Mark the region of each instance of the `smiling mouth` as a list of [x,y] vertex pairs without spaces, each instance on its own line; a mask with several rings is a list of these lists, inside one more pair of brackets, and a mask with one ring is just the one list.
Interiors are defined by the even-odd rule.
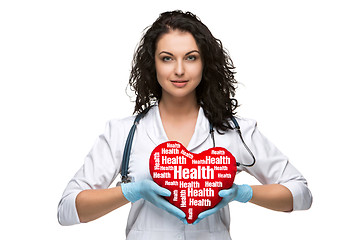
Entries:
[[189,81],[187,80],[171,80],[171,82],[176,83],[184,83]]
[[170,81],[173,85],[174,86],[178,88],[182,88],[186,86],[189,81],[190,80],[172,80]]

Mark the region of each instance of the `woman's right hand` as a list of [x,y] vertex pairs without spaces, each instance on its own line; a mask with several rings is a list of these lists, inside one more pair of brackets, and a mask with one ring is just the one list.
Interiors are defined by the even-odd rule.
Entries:
[[124,197],[128,200],[133,203],[142,198],[150,202],[156,206],[167,211],[172,214],[178,218],[183,222],[187,224],[186,218],[186,214],[181,210],[168,202],[163,196],[168,197],[172,194],[168,189],[160,187],[159,185],[152,181],[147,179],[138,182],[122,183],[121,187]]

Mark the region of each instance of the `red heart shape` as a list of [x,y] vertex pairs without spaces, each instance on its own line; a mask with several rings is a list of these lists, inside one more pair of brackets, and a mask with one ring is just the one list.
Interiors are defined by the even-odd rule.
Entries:
[[220,202],[222,198],[218,196],[218,192],[223,189],[229,189],[233,184],[237,169],[235,157],[228,151],[224,148],[220,147],[211,148],[198,154],[191,153],[180,143],[176,141],[168,141],[159,145],[152,151],[149,162],[150,166],[150,173],[153,179],[158,185],[171,191],[171,196],[166,198],[169,202],[184,211],[186,215],[187,222],[191,224],[195,221],[200,213],[215,206]]

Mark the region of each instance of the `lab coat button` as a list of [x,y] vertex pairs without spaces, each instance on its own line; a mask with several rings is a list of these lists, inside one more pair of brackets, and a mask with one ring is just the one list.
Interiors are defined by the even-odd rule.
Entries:
[[182,235],[180,233],[178,236],[177,234],[177,239],[182,239]]

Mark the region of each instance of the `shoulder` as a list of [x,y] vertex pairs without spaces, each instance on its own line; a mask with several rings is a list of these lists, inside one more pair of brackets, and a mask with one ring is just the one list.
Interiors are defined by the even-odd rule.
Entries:
[[[253,119],[249,118],[242,117],[238,116],[234,116],[234,118],[238,124],[242,132],[246,132],[255,130],[257,127],[257,121]],[[230,120],[231,122],[231,126],[235,127],[235,124]]]
[[122,128],[126,126],[131,126],[133,123],[136,116],[127,116],[129,117],[121,118],[117,118],[111,119],[108,121],[107,121],[106,125],[113,128]]
[[[106,130],[111,133],[116,133],[118,134],[122,132],[128,134],[130,130],[133,125],[135,120],[138,115],[134,115],[123,118],[118,118],[109,120],[106,124]],[[139,127],[143,125],[148,125],[150,121],[151,122],[155,121],[157,112],[157,106],[155,105],[148,110],[147,113],[142,116],[139,121]]]
[[108,138],[111,139],[116,139],[120,137],[122,137],[128,133],[133,124],[135,117],[136,116],[127,116],[129,117],[121,118],[117,118],[111,119],[106,122],[104,135]]

